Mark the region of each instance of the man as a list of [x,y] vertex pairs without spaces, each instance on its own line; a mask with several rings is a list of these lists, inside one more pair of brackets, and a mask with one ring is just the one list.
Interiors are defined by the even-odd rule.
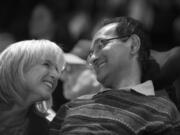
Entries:
[[125,17],[121,17],[119,18],[115,18],[108,21],[98,30],[93,39],[90,54],[88,60],[95,70],[97,76],[97,80],[107,89],[96,94],[83,97],[72,101],[62,106],[58,112],[56,117],[50,125],[50,134],[56,134],[63,135],[67,134],[90,135],[88,134],[97,135],[103,134],[108,135],[115,135],[146,134],[154,134],[158,135],[165,134],[171,134],[180,133],[178,130],[180,123],[180,114],[175,106],[168,98],[155,95],[153,83],[147,78],[152,78],[158,69],[155,62],[150,57],[148,42],[144,30],[139,22],[131,18]]

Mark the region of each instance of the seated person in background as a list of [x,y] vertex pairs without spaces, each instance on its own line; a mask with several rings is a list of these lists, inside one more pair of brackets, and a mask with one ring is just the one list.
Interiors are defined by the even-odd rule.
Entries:
[[23,41],[12,44],[5,49],[0,55],[0,135],[28,135],[29,123],[29,116],[32,106],[38,102],[45,101],[48,103],[47,107],[50,108],[52,104],[52,93],[56,87],[57,81],[59,78],[62,70],[65,64],[65,62],[62,49],[59,46],[52,42],[47,40],[26,40],[28,41]]
[[180,57],[180,47],[175,47],[170,50],[164,52],[160,52],[153,50],[151,50],[151,54],[154,59],[156,60],[160,67],[161,71],[157,76],[158,77],[154,78],[154,82],[157,82],[157,87],[160,89],[167,86],[172,84],[174,81],[180,77],[180,63],[179,65]]
[[5,32],[1,32],[0,35],[0,52],[1,52],[9,45],[15,42],[15,38],[14,37],[11,33]]
[[66,61],[66,65],[64,69],[60,78],[63,82],[63,94],[66,99],[71,100],[81,96],[84,95],[92,93],[97,93],[99,90],[101,86],[99,82],[97,81],[96,76],[93,72],[94,71],[90,69],[86,63],[86,61],[75,55],[71,53],[64,54],[64,56]]
[[163,88],[166,88],[166,90],[171,99],[175,102],[179,110],[180,110],[180,63],[179,65],[180,57],[180,47],[175,47],[167,51],[163,52],[159,52],[152,50],[151,49],[151,54],[154,59],[156,60],[160,67],[160,72],[153,78],[153,82],[155,87],[157,90],[157,91]]
[[[174,103],[167,98],[162,96],[156,96],[153,84],[150,78],[159,71],[157,66],[151,66],[152,64],[156,64],[150,56],[150,52],[148,44],[147,36],[142,25],[137,21],[128,17],[121,17],[108,20],[102,25],[93,38],[91,49],[88,60],[94,69],[98,80],[103,86],[104,90],[96,94],[92,94],[88,96],[71,101],[61,107],[50,125],[50,135],[55,134],[65,135],[74,134],[92,135],[107,134],[105,135],[120,134],[127,135],[134,134],[145,135],[149,134],[153,135],[172,134],[179,134],[180,132],[179,128],[180,124],[180,115]],[[156,67],[156,70],[151,70],[150,67]],[[151,72],[148,71],[155,71]]]

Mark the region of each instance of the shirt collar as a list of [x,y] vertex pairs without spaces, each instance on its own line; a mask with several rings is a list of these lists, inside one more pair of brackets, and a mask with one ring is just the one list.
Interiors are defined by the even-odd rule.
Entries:
[[[122,89],[131,90],[132,89],[137,92],[142,94],[146,96],[155,96],[154,86],[151,80],[150,80],[148,81],[147,81],[143,83],[130,87],[126,88],[119,88]],[[88,99],[92,98],[95,94],[98,94],[96,93],[92,94],[89,94],[78,97],[78,99]],[[105,89],[103,88],[99,91],[104,91],[109,90],[111,89]]]
[[137,92],[147,96],[154,96],[155,94],[154,88],[153,84],[151,80],[147,81],[143,83],[136,85],[132,87],[129,88],[132,89]]

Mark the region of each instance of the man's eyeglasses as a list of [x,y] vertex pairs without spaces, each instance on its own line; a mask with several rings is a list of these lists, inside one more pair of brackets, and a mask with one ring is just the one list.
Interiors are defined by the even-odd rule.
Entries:
[[120,39],[123,41],[126,41],[129,37],[129,35],[125,35],[127,36],[120,36],[112,38],[106,39],[98,39],[98,40],[94,42],[94,46],[93,50],[90,50],[90,53],[89,53],[87,61],[89,61],[89,60],[91,57],[94,51],[96,51],[96,52],[104,48],[109,42],[113,40]]

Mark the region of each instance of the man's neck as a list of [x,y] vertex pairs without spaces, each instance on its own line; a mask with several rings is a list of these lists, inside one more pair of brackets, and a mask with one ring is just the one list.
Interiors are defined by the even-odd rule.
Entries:
[[132,68],[130,68],[125,71],[120,73],[118,77],[117,79],[116,77],[116,82],[115,80],[112,86],[113,86],[112,88],[116,89],[125,88],[137,85],[141,83],[141,72],[139,66],[138,68],[138,63],[137,66],[132,66]]
[[140,78],[137,76],[132,74],[128,74],[128,76],[123,77],[120,79],[118,80],[120,81],[116,81],[117,83],[113,85],[114,90],[115,89],[119,89],[131,87],[137,85],[141,83]]

